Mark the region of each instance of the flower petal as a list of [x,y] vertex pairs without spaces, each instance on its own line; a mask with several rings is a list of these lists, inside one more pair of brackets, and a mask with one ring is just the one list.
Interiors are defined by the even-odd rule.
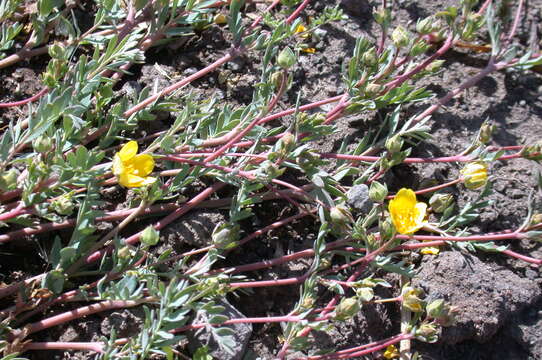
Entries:
[[115,176],[119,176],[123,173],[125,172],[125,167],[118,153],[114,155],[114,156],[112,164],[112,171]]
[[132,140],[125,144],[117,154],[119,155],[120,159],[124,162],[128,161],[136,155],[138,150],[138,146],[137,142]]
[[405,188],[401,188],[397,194],[396,195],[394,199],[400,201],[403,205],[404,206],[414,207],[416,203],[416,195],[413,190]]
[[128,173],[125,173],[120,175],[119,180],[119,184],[125,187],[131,188],[134,187],[140,187],[144,184],[145,178]]
[[423,226],[423,225],[427,210],[427,204],[422,202],[418,202],[415,206],[415,215],[414,222],[421,227]]
[[420,250],[420,253],[424,255],[438,255],[440,251],[438,247],[425,247]]
[[148,154],[140,154],[133,157],[130,161],[130,163],[133,168],[133,174],[140,176],[146,176],[152,172],[155,164],[152,156]]

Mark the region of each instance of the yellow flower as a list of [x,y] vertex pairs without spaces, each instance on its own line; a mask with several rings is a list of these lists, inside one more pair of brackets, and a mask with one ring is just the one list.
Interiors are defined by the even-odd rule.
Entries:
[[399,353],[398,349],[394,346],[396,345],[389,345],[386,349],[383,355],[385,359],[389,359],[398,358],[400,354]]
[[402,234],[412,234],[417,231],[423,226],[427,208],[426,204],[421,202],[417,202],[415,193],[410,189],[402,188],[390,202],[389,205],[389,211],[394,225],[397,231]]
[[424,255],[438,255],[439,253],[439,249],[438,247],[428,246],[430,247],[425,247],[420,250],[420,253]]
[[147,176],[152,172],[154,165],[154,160],[152,156],[148,154],[141,154],[137,155],[138,146],[136,141],[130,141],[124,145],[119,152],[115,154],[113,161],[113,173],[118,179],[119,184],[126,187],[139,187],[152,184],[156,181],[156,178]]
[[477,161],[468,164],[460,171],[463,176],[463,181],[465,186],[469,189],[476,189],[485,186],[488,177],[487,170],[487,164],[481,161]]

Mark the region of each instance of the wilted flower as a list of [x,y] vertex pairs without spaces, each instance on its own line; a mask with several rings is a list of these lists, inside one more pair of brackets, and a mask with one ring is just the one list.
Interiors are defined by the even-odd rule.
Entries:
[[390,202],[389,205],[389,211],[394,225],[397,231],[402,234],[412,234],[418,230],[423,226],[427,208],[426,204],[421,202],[417,202],[415,193],[410,189],[402,188]]
[[414,312],[422,312],[423,310],[424,302],[418,297],[422,294],[422,290],[408,286],[405,286],[402,291],[402,302],[403,306]]
[[305,53],[309,53],[312,54],[316,52],[316,49],[311,47],[307,47],[309,48],[301,48],[301,51]]
[[400,355],[398,350],[395,345],[391,345],[387,346],[383,356],[386,359],[392,359],[400,357],[398,356]]
[[152,156],[148,154],[141,154],[137,155],[138,146],[136,141],[130,141],[124,145],[119,152],[115,154],[113,161],[113,173],[118,179],[119,184],[126,187],[139,187],[152,184],[156,181],[156,178],[147,176],[152,172],[154,165],[154,160]]
[[479,188],[484,186],[487,182],[487,164],[483,162],[479,161],[477,162],[473,162],[468,164],[460,171],[463,176],[463,181],[466,187],[471,190]]
[[452,204],[454,200],[453,195],[451,194],[435,193],[437,194],[432,195],[429,201],[429,204],[434,212],[437,213],[442,213]]
[[342,205],[337,205],[339,206],[332,207],[330,210],[330,217],[334,224],[343,225],[348,224],[354,222],[353,216],[352,215],[348,208]]

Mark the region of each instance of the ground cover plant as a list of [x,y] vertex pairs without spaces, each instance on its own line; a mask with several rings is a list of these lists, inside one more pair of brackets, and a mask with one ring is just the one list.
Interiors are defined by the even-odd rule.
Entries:
[[[263,1],[172,0],[136,1],[106,0],[87,2],[1,0],[0,5],[0,113],[3,119],[0,140],[0,275],[0,349],[4,360],[25,358],[184,359],[450,359],[537,358],[542,352],[537,340],[542,332],[540,277],[542,226],[540,97],[542,56],[539,50],[540,3],[464,0],[429,5],[416,2],[283,0]],[[501,83],[517,98],[502,96]]]

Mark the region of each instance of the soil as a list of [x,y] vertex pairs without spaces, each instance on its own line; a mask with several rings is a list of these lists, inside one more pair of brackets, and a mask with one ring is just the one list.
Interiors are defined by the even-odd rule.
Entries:
[[[443,360],[468,359],[542,359],[542,277],[539,269],[500,254],[479,253],[475,256],[449,249],[436,256],[426,256],[415,260],[420,271],[413,282],[424,289],[428,299],[444,298],[459,308],[458,324],[444,330],[437,344],[413,343],[413,347],[426,359]],[[435,114],[429,123],[433,138],[414,148],[412,155],[422,157],[455,155],[468,148],[483,122],[488,119],[497,126],[491,145],[502,146],[532,144],[542,139],[542,77],[538,72],[494,72]],[[379,1],[340,0],[335,2],[346,12],[346,19],[322,27],[319,31],[320,40],[311,42],[316,54],[302,54],[293,72],[295,85],[278,104],[278,110],[294,103],[301,90],[303,104],[342,94],[341,69],[348,59],[357,38],[364,35],[372,39],[380,33],[372,18],[372,10]],[[119,87],[119,94],[127,94],[149,85],[160,89],[216,60],[229,46],[221,27],[214,26],[185,41],[149,51],[145,65],[133,66],[132,73]],[[525,220],[527,200],[542,167],[533,161],[521,160],[495,163],[490,170],[495,189],[489,197],[493,204],[483,211],[473,230],[485,233],[517,228]],[[364,307],[357,316],[328,332],[315,332],[313,336],[319,347],[341,349],[385,338],[399,333],[399,310],[395,303]],[[319,227],[309,218],[295,222],[231,252],[219,265],[240,265],[277,257],[290,252],[311,248]],[[256,68],[259,61],[252,53],[189,85],[186,89],[201,98],[215,97],[231,104],[250,103],[253,84],[258,81]],[[91,341],[110,335],[113,327],[119,337],[134,336],[143,315],[135,309],[90,316],[36,337],[40,340]],[[158,253],[171,248],[175,254],[208,243],[214,226],[228,217],[225,210],[197,210],[164,230]],[[299,286],[255,288],[250,294],[240,293],[228,297],[229,302],[246,317],[284,315],[291,310],[298,298]],[[38,255],[28,259],[27,254],[44,254],[40,242],[50,244],[52,233],[2,247],[0,257],[0,280],[9,283],[44,271],[46,264]],[[444,55],[444,71],[423,82],[439,98],[484,67],[488,55],[455,50]],[[40,90],[39,77],[48,59],[39,57],[0,71],[0,102],[14,101],[31,96]],[[424,181],[435,179],[440,183],[456,179],[461,165],[448,164],[398,165],[386,179],[391,192],[403,187],[418,188]],[[337,132],[314,145],[320,151],[337,150],[345,137],[358,140],[386,114],[382,112],[342,117],[337,124]],[[281,346],[278,338],[282,331],[278,324],[254,324],[246,358],[272,359]],[[277,201],[255,206],[255,217],[241,223],[246,234],[279,219],[296,213],[288,202]],[[456,1],[430,2],[406,0],[394,2],[396,19],[404,25],[442,9]],[[258,280],[275,279],[302,275],[310,265],[310,261],[302,260],[246,275]],[[528,1],[528,8],[518,30],[519,45],[526,46],[532,21],[541,25],[542,0]],[[524,240],[510,243],[510,249],[535,258],[542,258],[542,248],[539,243]],[[33,352],[26,355],[33,359],[85,359],[89,355],[79,352]],[[166,113],[140,130],[142,136],[166,128],[172,116]],[[450,188],[459,206],[476,197],[478,192]],[[119,186],[103,196],[121,208],[127,197]],[[3,125],[24,115],[18,108],[0,109]],[[305,17],[315,14],[331,1],[311,1]],[[402,109],[407,114],[413,114],[428,105],[423,104]],[[260,11],[265,4],[256,2],[247,8],[248,12]],[[389,276],[389,281],[397,285],[397,277]],[[329,111],[333,105],[324,105],[320,110]],[[53,309],[54,313],[67,310],[61,307]],[[294,359],[301,355],[294,352],[289,358]],[[319,300],[325,305],[328,294]],[[285,125],[292,118],[283,118]]]

